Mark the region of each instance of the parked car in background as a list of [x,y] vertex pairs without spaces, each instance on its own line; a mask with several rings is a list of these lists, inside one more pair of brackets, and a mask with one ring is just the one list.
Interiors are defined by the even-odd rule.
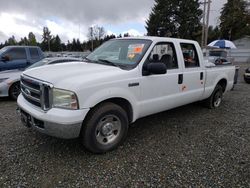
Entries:
[[[12,70],[4,71],[0,72],[0,97],[8,97],[8,96],[14,100],[16,100],[18,96],[20,93],[20,75],[24,72],[18,69],[14,69],[16,70]],[[81,61],[83,60],[79,58],[71,58],[59,57],[56,57],[52,58],[45,58],[33,64],[25,70],[41,66],[46,65],[61,63]]]
[[250,68],[249,68],[247,69],[246,70],[244,75],[244,79],[246,83],[250,84]]
[[61,63],[74,62],[84,61],[83,60],[82,58],[66,57],[52,57],[50,58],[45,58],[38,62],[28,67],[26,70],[33,68],[38,67],[45,65],[49,65]]
[[24,69],[29,66],[40,60],[44,58],[44,55],[40,47],[32,46],[6,46],[0,50],[0,71],[10,70],[17,69]]
[[16,70],[12,70],[4,71],[0,72],[0,97],[8,97],[8,96],[13,99],[16,99],[17,97],[20,93],[20,85],[19,80],[20,82],[20,76],[22,72],[21,70],[15,69]]

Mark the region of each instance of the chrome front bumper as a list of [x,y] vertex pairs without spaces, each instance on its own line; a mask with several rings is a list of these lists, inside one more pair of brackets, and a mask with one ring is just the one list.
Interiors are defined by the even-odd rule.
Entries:
[[22,95],[21,94],[18,98],[18,110],[17,110],[23,124],[27,127],[32,128],[38,131],[47,135],[59,138],[67,139],[71,139],[79,137],[82,125],[82,123],[89,109],[77,110],[52,109],[47,112],[39,111],[36,107],[29,103],[24,99]]

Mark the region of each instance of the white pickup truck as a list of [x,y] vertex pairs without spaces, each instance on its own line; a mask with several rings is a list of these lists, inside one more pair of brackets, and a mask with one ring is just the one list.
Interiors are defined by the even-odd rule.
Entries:
[[230,65],[217,67],[204,61],[201,49],[197,42],[189,40],[152,37],[143,37],[141,38],[126,38],[110,40],[97,49],[86,58],[85,62],[77,62],[46,66],[25,71],[21,77],[21,93],[18,98],[18,104],[22,122],[26,125],[48,135],[68,139],[79,137],[86,148],[95,153],[102,153],[114,149],[124,141],[128,130],[129,124],[134,122],[139,118],[197,101],[203,101],[210,108],[216,108],[220,106],[224,92],[232,89],[234,81],[235,67]]

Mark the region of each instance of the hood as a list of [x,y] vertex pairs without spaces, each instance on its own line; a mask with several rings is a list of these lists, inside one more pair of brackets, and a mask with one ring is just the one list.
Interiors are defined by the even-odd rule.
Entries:
[[68,89],[67,88],[77,87],[84,82],[89,84],[92,81],[99,79],[103,80],[104,79],[111,76],[119,75],[123,72],[128,72],[117,67],[106,65],[90,63],[82,62],[71,62],[69,63],[58,64],[52,65],[46,65],[41,67],[35,68],[28,70],[26,70],[23,74],[43,81],[48,82],[52,84],[56,87]]
[[21,70],[16,69],[14,70],[1,71],[0,74],[0,78],[13,78],[14,79],[19,78],[22,72]]

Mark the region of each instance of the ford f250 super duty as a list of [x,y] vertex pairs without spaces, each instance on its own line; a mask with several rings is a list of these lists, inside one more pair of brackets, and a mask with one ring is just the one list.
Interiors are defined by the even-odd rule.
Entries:
[[217,67],[212,63],[205,62],[199,45],[196,41],[169,38],[147,37],[131,38],[113,39],[105,43],[87,56],[84,62],[67,63],[40,67],[25,71],[21,77],[21,93],[18,98],[18,104],[22,122],[28,127],[32,127],[38,131],[51,136],[68,139],[79,137],[85,147],[95,153],[102,153],[114,149],[124,141],[130,124],[142,117],[198,101],[202,101],[210,108],[218,108],[222,101],[223,94],[232,89],[234,81],[235,67],[230,65]]

